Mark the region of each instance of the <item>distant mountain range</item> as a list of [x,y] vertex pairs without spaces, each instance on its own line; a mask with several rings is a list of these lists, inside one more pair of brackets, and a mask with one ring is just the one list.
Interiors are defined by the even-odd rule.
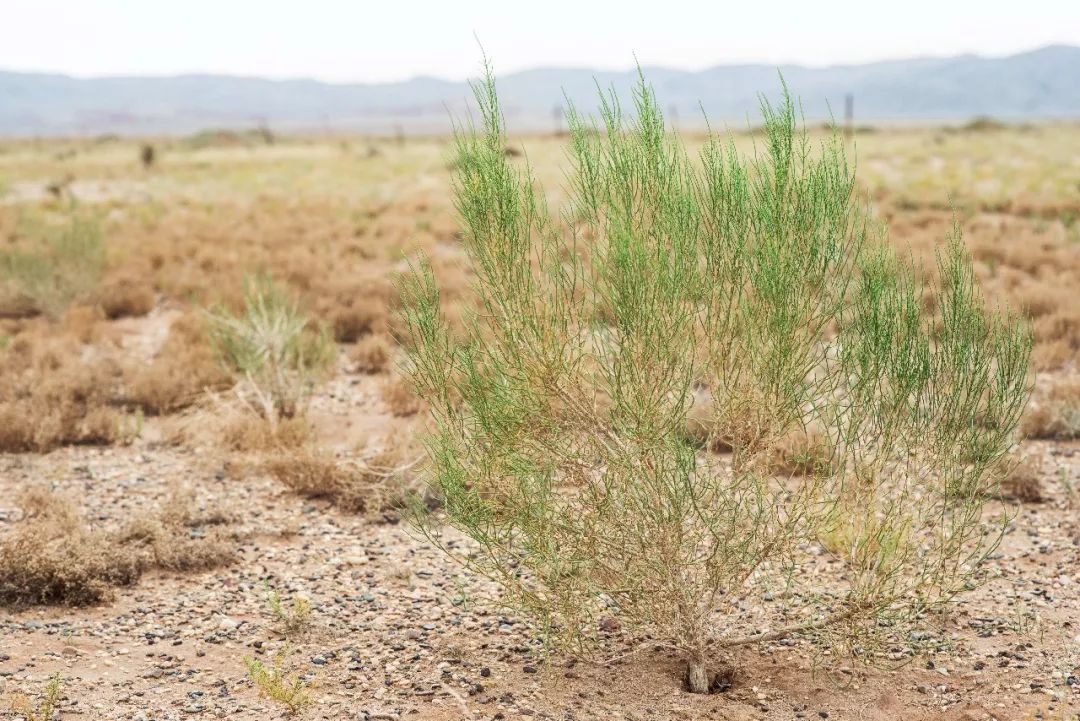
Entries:
[[[310,80],[277,80],[213,75],[190,75],[171,77],[113,77],[82,79],[59,75],[0,71],[0,136],[182,134],[210,128],[233,129],[264,127],[280,131],[318,130],[405,133],[445,132],[452,117],[465,111],[470,93],[466,84],[426,77],[386,84],[331,84]],[[644,68],[663,105],[680,125],[701,124],[702,107],[714,124],[744,125],[758,122],[758,92],[777,97],[780,71],[810,120],[843,115],[846,95],[853,96],[856,122],[895,121],[958,121],[984,115],[1004,120],[1080,118],[1080,47],[1058,45],[999,59],[968,55],[946,58],[900,60],[819,68],[796,66],[732,65],[691,72],[659,67]],[[559,127],[565,96],[585,112],[596,107],[597,84],[627,99],[637,71],[607,72],[570,68],[540,68],[499,77],[500,94],[512,131],[551,130]]]

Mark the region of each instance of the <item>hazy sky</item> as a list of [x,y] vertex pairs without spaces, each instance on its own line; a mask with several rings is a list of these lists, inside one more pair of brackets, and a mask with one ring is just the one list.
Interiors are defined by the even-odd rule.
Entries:
[[135,74],[148,75],[206,72],[283,77],[311,77],[331,81],[387,81],[428,74],[457,80],[476,73],[479,52],[474,35],[481,41],[501,74],[539,65],[588,66],[605,70],[632,66],[634,52],[642,63],[693,69],[734,62],[832,64],[921,55],[950,55],[969,52],[1000,56],[1052,43],[1080,44],[1080,0],[802,0],[790,2],[775,0],[654,0],[650,2],[602,0],[376,0],[256,0],[3,0],[0,27],[0,69],[60,72],[77,75]]

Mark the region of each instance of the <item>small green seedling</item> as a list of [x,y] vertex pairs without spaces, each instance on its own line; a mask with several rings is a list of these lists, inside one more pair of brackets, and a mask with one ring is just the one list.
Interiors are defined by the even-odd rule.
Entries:
[[290,714],[294,714],[313,702],[310,692],[311,684],[299,676],[287,673],[284,669],[285,660],[288,654],[287,648],[283,648],[277,655],[273,664],[266,664],[259,660],[248,657],[243,659],[249,676],[262,695],[286,707]]
[[26,696],[22,695],[15,696],[11,701],[10,708],[12,712],[28,721],[51,721],[58,710],[62,692],[61,679],[58,673],[52,676],[44,688],[41,702],[35,707]]
[[271,613],[279,624],[284,635],[288,637],[298,634],[307,629],[311,622],[311,603],[306,597],[296,596],[286,605],[278,591],[270,587],[267,582],[268,602]]

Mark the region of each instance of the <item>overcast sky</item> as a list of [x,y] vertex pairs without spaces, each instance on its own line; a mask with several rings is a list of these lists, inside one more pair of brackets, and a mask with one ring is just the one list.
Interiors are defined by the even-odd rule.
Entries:
[[0,69],[46,71],[85,76],[122,74],[149,75],[207,72],[286,78],[309,77],[330,81],[389,81],[425,74],[458,80],[476,73],[479,53],[475,37],[480,39],[500,74],[542,65],[621,69],[632,65],[635,52],[642,63],[690,69],[744,62],[821,65],[926,55],[943,56],[970,52],[1001,56],[1053,43],[1080,44],[1080,0],[914,0],[883,2],[871,0],[698,0],[533,0],[525,3],[512,0],[184,0],[3,0],[0,15]]

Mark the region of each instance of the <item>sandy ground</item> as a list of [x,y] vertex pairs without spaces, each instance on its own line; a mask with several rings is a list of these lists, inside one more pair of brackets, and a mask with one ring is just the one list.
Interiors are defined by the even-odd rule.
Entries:
[[[937,652],[920,655],[899,669],[869,669],[817,657],[796,641],[745,651],[734,660],[739,672],[732,690],[699,697],[681,691],[680,664],[666,653],[615,632],[608,638],[608,656],[628,655],[616,663],[575,662],[545,654],[522,623],[472,599],[485,588],[424,542],[393,514],[350,515],[295,496],[255,472],[227,463],[205,449],[168,447],[145,440],[126,448],[66,448],[45,456],[0,456],[0,535],[19,517],[12,501],[27,483],[47,483],[80,500],[89,520],[107,527],[153,509],[179,486],[195,489],[200,505],[225,509],[237,517],[233,529],[243,538],[240,563],[202,575],[155,574],[118,593],[114,603],[87,609],[45,608],[0,612],[0,689],[36,694],[55,671],[63,677],[62,719],[170,719],[203,716],[236,719],[284,718],[282,709],[260,696],[245,675],[244,657],[271,659],[287,644],[286,668],[313,680],[315,703],[300,716],[315,719],[987,719],[1074,718],[1080,707],[1080,530],[1071,487],[1080,480],[1078,445],[1040,444],[1028,450],[1044,455],[1048,501],[1021,507],[992,566],[997,579],[962,601]],[[377,430],[381,411],[369,379],[343,376],[325,389],[314,405],[324,422],[336,417],[339,429]],[[286,642],[267,605],[267,582],[288,599],[302,594],[313,602],[311,627]]]

